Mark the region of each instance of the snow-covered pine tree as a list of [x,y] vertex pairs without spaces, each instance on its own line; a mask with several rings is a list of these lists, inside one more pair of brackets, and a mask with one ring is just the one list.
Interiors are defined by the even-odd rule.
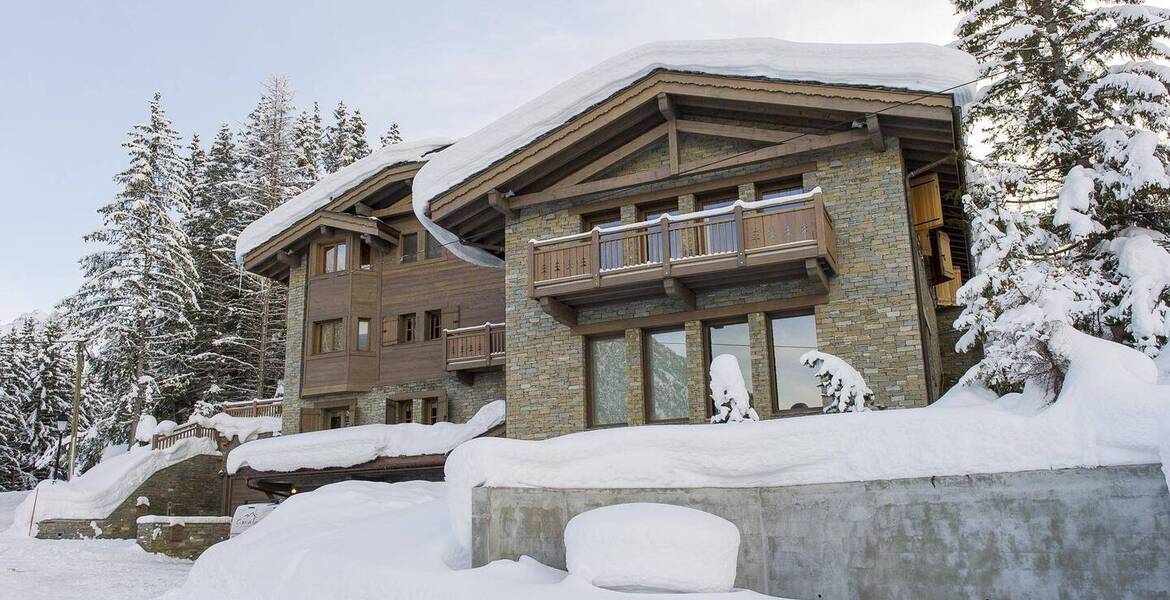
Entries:
[[38,481],[30,466],[34,463],[30,442],[32,437],[29,416],[35,403],[32,396],[32,366],[36,340],[35,326],[32,319],[24,316],[9,325],[9,329],[0,336],[0,489],[9,490],[29,489]]
[[114,178],[124,189],[108,204],[98,210],[103,219],[102,227],[84,238],[101,246],[81,261],[84,281],[70,303],[87,323],[85,334],[96,341],[96,375],[114,399],[112,428],[100,434],[112,441],[126,440],[131,423],[136,423],[143,410],[153,411],[160,401],[173,408],[175,397],[183,391],[190,374],[182,370],[181,352],[193,337],[192,325],[188,319],[196,302],[197,278],[187,239],[177,220],[185,209],[186,195],[185,163],[177,153],[178,136],[163,110],[159,93],[149,103],[149,121],[133,127],[124,145],[130,157],[130,166]]
[[367,126],[361,113],[360,109],[355,109],[350,121],[350,126],[348,134],[350,138],[349,146],[350,150],[350,155],[346,157],[345,166],[363,158],[369,155],[371,151],[367,137]]
[[380,144],[383,148],[389,145],[401,143],[403,140],[399,130],[399,126],[397,122],[392,122],[389,128],[380,138]]
[[[241,173],[238,181],[239,195],[233,205],[239,208],[238,221],[225,229],[225,237],[233,246],[242,228],[307,188],[315,181],[315,174],[306,167],[298,164],[298,154],[293,133],[293,94],[286,80],[274,77],[267,83],[265,92],[240,137]],[[251,349],[255,397],[263,398],[273,391],[283,372],[286,289],[266,278],[250,274],[241,274],[240,328],[237,343]]]
[[334,123],[326,128],[324,139],[323,164],[326,172],[332,173],[368,155],[370,150],[366,135],[366,125],[360,111],[356,110],[351,114],[344,102],[339,102],[333,113]]
[[294,137],[297,150],[297,164],[306,174],[311,173],[313,181],[317,179],[323,171],[322,159],[323,155],[323,127],[318,104],[314,102],[312,112],[301,111],[294,126]]
[[[53,467],[59,438],[55,424],[57,415],[65,415],[71,418],[74,368],[74,347],[66,342],[64,323],[54,316],[49,316],[38,327],[31,368],[31,412],[28,416],[30,437],[29,444],[30,472],[39,479],[45,477]],[[58,466],[63,470],[67,468],[63,459]],[[64,477],[62,470],[57,476]]]
[[189,385],[182,402],[183,406],[191,406],[209,386],[208,380],[215,372],[200,358],[210,350],[214,339],[215,317],[209,307],[216,303],[211,295],[213,291],[213,240],[217,234],[214,210],[209,203],[205,173],[207,166],[207,153],[202,149],[198,134],[193,134],[187,150],[184,165],[184,176],[187,182],[185,193],[186,205],[180,224],[188,241],[198,283],[196,290],[197,309],[189,316],[194,332],[187,348],[182,351],[182,356],[187,362],[187,369],[192,373]]
[[974,161],[966,202],[972,221],[972,240],[978,271],[959,291],[964,310],[956,325],[967,330],[959,345],[964,350],[982,341],[985,356],[973,374],[999,390],[1018,388],[1028,379],[1041,379],[1055,392],[1062,381],[1064,358],[1047,343],[1053,330],[1065,326],[1128,343],[1154,356],[1170,334],[1170,262],[1165,236],[1170,229],[1167,135],[1170,131],[1170,72],[1165,65],[1166,49],[1157,39],[1170,33],[1167,11],[1130,2],[1092,3],[1081,0],[955,0],[956,7],[965,14],[957,30],[961,48],[977,56],[989,83],[966,113],[965,127],[970,136],[983,135],[989,151]]

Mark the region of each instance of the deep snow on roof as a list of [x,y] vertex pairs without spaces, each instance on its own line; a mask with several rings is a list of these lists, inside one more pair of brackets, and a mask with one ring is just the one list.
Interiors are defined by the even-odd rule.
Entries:
[[[445,149],[422,168],[413,181],[414,211],[433,233],[438,228],[424,218],[433,199],[580,114],[655,70],[665,70],[792,81],[890,88],[924,92],[948,91],[959,105],[973,99],[974,87],[967,83],[979,77],[975,58],[957,49],[922,43],[880,44],[836,44],[792,42],[768,38],[659,42],[643,45],[609,59],[577,75]],[[498,267],[500,262],[484,251],[450,243],[449,248],[469,262]]]
[[328,204],[337,197],[387,168],[406,163],[426,161],[435,151],[450,145],[454,141],[446,138],[432,138],[419,141],[389,145],[323,178],[311,187],[250,224],[242,231],[237,241],[236,252],[237,260],[242,262],[245,255]]

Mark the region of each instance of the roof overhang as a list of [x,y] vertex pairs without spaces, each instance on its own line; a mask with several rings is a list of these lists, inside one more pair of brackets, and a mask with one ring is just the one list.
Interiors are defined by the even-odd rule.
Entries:
[[319,235],[331,235],[335,231],[346,231],[356,233],[374,245],[382,245],[386,249],[399,245],[399,231],[372,216],[363,216],[326,210],[322,210],[303,220],[277,237],[248,254],[245,258],[244,266],[247,271],[272,276],[271,270],[276,264],[284,266],[278,268],[285,272],[291,266],[299,262],[301,250],[312,237]]

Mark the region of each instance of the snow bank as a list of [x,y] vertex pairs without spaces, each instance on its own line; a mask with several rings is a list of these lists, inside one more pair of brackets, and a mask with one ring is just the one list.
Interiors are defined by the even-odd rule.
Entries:
[[[432,199],[577,116],[655,70],[666,70],[791,81],[870,86],[936,93],[978,78],[978,65],[973,57],[956,49],[921,43],[889,44],[836,44],[802,43],[764,38],[745,39],[657,42],[637,47],[607,60],[575,76],[456,143],[431,159],[417,174],[412,189],[415,212],[433,234],[453,239],[452,235],[425,218]],[[448,248],[471,263],[499,267],[499,260],[480,250],[452,243]],[[958,104],[972,99],[974,86],[963,85],[952,91]]]
[[442,138],[432,138],[421,141],[389,145],[346,167],[324,177],[311,187],[245,227],[237,240],[236,255],[240,262],[246,254],[326,205],[337,197],[387,168],[405,163],[426,161],[428,155],[451,144],[453,140]]
[[[197,560],[184,586],[163,597],[167,600],[203,600],[207,598],[247,598],[251,600],[319,600],[323,598],[344,598],[348,600],[460,599],[473,600],[509,600],[535,598],[566,600],[590,600],[615,597],[615,593],[595,587],[582,580],[524,557],[517,561],[500,561],[475,569],[458,569],[451,566],[465,566],[469,557],[453,555],[444,483],[417,481],[393,483],[349,481],[329,485],[289,498],[264,519],[233,539],[212,546]],[[765,596],[743,590],[732,594],[698,594],[685,596],[689,600],[751,600]],[[638,600],[660,600],[676,596],[650,594],[637,596]]]
[[263,439],[240,446],[229,453],[227,460],[228,473],[234,473],[244,465],[260,471],[292,471],[303,468],[315,469],[353,466],[381,457],[443,454],[503,423],[505,413],[503,401],[495,401],[484,406],[465,424],[442,422],[431,425],[408,423],[388,425],[376,424],[313,432]]
[[727,592],[733,588],[741,535],[734,524],[720,517],[688,507],[651,503],[632,503],[608,506],[584,512],[572,518],[564,530],[567,572],[599,587],[624,591]]
[[477,485],[551,488],[728,487],[776,486],[1092,466],[1170,462],[1170,387],[1157,385],[1154,362],[1135,350],[1065,328],[1058,341],[1071,362],[1062,393],[1055,403],[1032,416],[1009,410],[976,392],[928,408],[817,415],[743,424],[733,427],[714,425],[667,425],[588,431],[540,441],[478,438],[459,447],[449,456],[445,467],[455,531],[465,548],[470,544],[471,489]]
[[216,429],[218,433],[229,440],[235,439],[242,443],[256,439],[260,434],[280,434],[282,427],[282,419],[278,417],[239,417],[224,413],[219,413],[211,417],[193,415],[188,421]]
[[30,535],[29,524],[34,523],[31,534],[36,535],[36,522],[55,518],[89,519],[105,518],[140,485],[156,472],[200,454],[216,454],[216,444],[207,438],[187,438],[166,449],[152,450],[146,446],[136,447],[127,452],[104,460],[83,474],[70,481],[42,481],[33,492],[16,508],[13,521],[7,531],[19,535]]
[[226,516],[176,516],[154,515],[142,515],[135,520],[137,524],[183,525],[190,524],[230,524],[232,521],[232,517]]

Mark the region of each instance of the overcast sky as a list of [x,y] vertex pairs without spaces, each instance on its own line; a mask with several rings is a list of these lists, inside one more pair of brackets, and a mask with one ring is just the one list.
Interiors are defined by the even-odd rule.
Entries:
[[238,126],[257,99],[263,79],[272,74],[288,76],[302,106],[318,101],[326,113],[341,99],[361,110],[368,120],[372,145],[391,121],[398,121],[405,139],[469,133],[570,76],[618,52],[652,40],[767,36],[799,41],[850,42],[951,41],[956,18],[949,3],[941,0],[644,0],[552,0],[472,2],[309,2],[211,2],[83,2],[4,0],[0,32],[0,323],[32,309],[46,309],[75,289],[80,281],[77,259],[88,250],[80,237],[101,225],[95,210],[117,193],[111,177],[126,165],[121,146],[129,126],[146,118],[145,102],[155,90],[162,92],[165,109],[185,138],[195,131],[207,142],[222,121]]

